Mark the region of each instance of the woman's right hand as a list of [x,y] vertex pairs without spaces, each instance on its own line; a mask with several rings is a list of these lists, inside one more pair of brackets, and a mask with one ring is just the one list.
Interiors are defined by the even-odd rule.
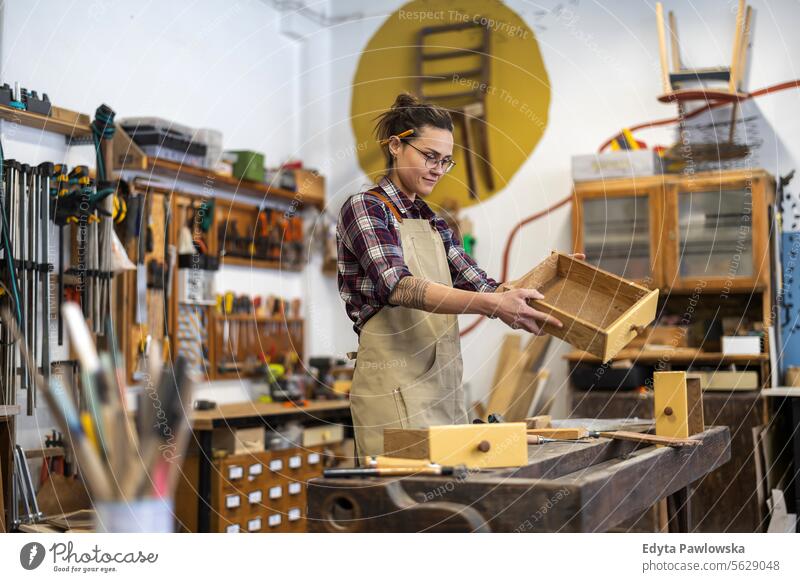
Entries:
[[500,319],[512,329],[523,329],[537,335],[542,333],[541,328],[546,322],[558,327],[563,327],[562,323],[552,316],[535,309],[528,304],[528,299],[541,299],[545,298],[540,292],[534,289],[513,289],[505,292],[493,294],[494,304],[493,315]]

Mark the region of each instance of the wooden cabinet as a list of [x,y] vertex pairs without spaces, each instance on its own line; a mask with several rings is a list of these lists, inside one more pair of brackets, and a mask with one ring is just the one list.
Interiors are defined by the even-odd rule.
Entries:
[[588,261],[608,271],[655,288],[690,291],[700,286],[709,291],[764,290],[769,284],[769,209],[774,200],[774,179],[762,170],[686,175],[664,175],[632,179],[576,183],[575,190],[573,225],[575,251],[585,252]]
[[593,182],[576,185],[573,218],[574,248],[585,253],[589,262],[603,269],[652,288],[662,287],[661,248],[664,196],[664,189],[658,181],[645,184],[634,181],[620,181],[600,183]]

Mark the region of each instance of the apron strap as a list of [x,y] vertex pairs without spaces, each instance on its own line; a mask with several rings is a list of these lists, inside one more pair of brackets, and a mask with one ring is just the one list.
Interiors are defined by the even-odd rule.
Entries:
[[395,205],[378,189],[367,190],[368,193],[372,194],[384,202],[395,217],[398,221],[398,222],[402,223],[403,219],[400,213]]

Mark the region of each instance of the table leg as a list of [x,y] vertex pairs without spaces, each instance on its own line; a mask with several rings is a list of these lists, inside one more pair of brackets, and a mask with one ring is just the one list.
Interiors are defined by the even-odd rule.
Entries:
[[[793,469],[792,478],[793,486],[788,488],[789,491],[794,491],[795,503],[794,512],[800,512],[800,397],[795,397],[790,399],[792,402],[792,421],[791,425],[792,429],[793,451]],[[800,520],[798,520],[796,531],[800,533]]]
[[198,504],[197,531],[203,533],[210,532],[211,493],[212,435],[212,430],[202,430],[198,432],[199,447],[198,472]]
[[667,497],[668,515],[668,529],[669,533],[687,533],[691,532],[691,506],[690,502],[691,494],[691,485],[679,490]]

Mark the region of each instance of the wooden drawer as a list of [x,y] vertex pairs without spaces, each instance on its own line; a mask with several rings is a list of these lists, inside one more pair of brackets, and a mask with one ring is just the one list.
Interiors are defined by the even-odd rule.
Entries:
[[547,333],[600,358],[605,362],[609,360],[648,326],[655,319],[659,290],[651,290],[558,252],[553,252],[551,256],[523,277],[508,286],[515,288],[537,289],[544,295],[544,299],[529,301],[533,307],[558,319],[564,327],[545,324],[542,329]]
[[384,447],[386,456],[413,459],[428,459],[432,462],[444,465],[465,465],[470,468],[489,468],[523,466],[528,463],[528,452],[526,423],[514,423],[450,425],[434,426],[427,429],[384,429]]

